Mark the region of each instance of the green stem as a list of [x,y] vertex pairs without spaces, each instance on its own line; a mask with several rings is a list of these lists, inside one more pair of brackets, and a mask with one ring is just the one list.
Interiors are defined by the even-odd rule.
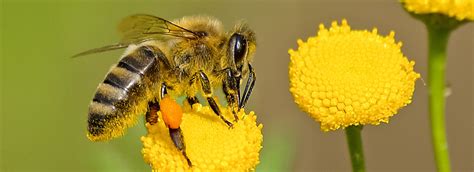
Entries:
[[365,172],[365,166],[364,159],[362,142],[361,135],[362,126],[350,126],[345,129],[346,133],[346,137],[349,149],[352,165],[353,172]]
[[435,25],[427,25],[429,40],[429,47],[428,70],[429,101],[429,107],[432,135],[432,140],[438,172],[450,172],[450,165],[448,149],[445,130],[445,79],[446,57],[447,44],[451,29],[439,27]]

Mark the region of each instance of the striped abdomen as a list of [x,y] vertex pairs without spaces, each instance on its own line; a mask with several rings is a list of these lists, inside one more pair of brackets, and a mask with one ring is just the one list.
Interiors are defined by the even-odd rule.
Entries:
[[137,110],[133,109],[140,103],[148,100],[144,100],[144,95],[149,87],[143,80],[150,75],[150,72],[157,70],[157,62],[154,53],[151,48],[146,46],[140,47],[133,46],[129,48],[131,53],[125,55],[116,66],[112,67],[102,83],[100,83],[89,107],[88,120],[88,137],[92,140],[105,140],[122,135],[125,129],[133,124],[137,114]]

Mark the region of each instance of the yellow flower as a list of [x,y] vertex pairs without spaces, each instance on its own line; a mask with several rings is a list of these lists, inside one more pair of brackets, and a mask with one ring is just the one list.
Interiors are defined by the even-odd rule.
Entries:
[[309,38],[306,43],[298,39],[298,50],[289,50],[291,60],[289,66],[290,91],[299,107],[321,124],[321,130],[325,131],[334,130],[352,125],[368,124],[377,125],[381,122],[388,122],[389,118],[397,113],[398,109],[410,103],[414,88],[415,80],[421,76],[413,70],[414,62],[408,60],[400,51],[401,43],[394,42],[394,31],[385,37],[378,35],[375,27],[372,32],[366,30],[360,31],[352,30],[345,19],[340,27],[334,21],[331,28],[326,29],[322,23],[319,27],[318,36]]
[[401,0],[407,10],[416,14],[425,14],[438,13],[446,15],[450,17],[453,17],[460,21],[467,19],[468,20],[474,20],[474,0]]
[[[159,111],[160,121],[153,125],[146,124],[148,134],[141,139],[144,146],[142,150],[145,161],[150,164],[154,171],[253,171],[259,162],[259,152],[262,147],[262,141],[263,137],[261,132],[263,125],[256,123],[256,116],[253,111],[246,115],[243,109],[238,113],[239,121],[230,129],[208,106],[204,106],[196,104],[184,111],[181,127],[183,133],[186,150],[186,154],[192,163],[192,168],[189,167],[185,158],[181,152],[177,149],[170,138],[169,131],[163,121],[162,116]],[[227,119],[232,119],[232,113],[226,108],[220,108]]]

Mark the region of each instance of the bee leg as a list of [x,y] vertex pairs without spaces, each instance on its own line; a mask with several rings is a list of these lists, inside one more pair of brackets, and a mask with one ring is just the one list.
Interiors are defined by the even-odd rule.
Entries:
[[156,101],[150,101],[152,102],[148,102],[148,109],[146,113],[145,118],[146,122],[152,125],[153,125],[158,122],[158,116],[157,112],[160,110],[159,103]]
[[160,99],[163,99],[164,97],[167,93],[167,87],[165,83],[162,83],[160,93]]
[[207,76],[203,71],[200,71],[196,73],[191,80],[191,83],[196,81],[195,77],[198,76],[198,78],[200,81],[202,90],[204,93],[204,95],[206,98],[210,107],[211,107],[215,114],[219,116],[230,128],[231,126],[232,128],[233,124],[223,117],[223,116],[215,100],[212,96],[212,91],[209,80]]
[[249,75],[244,91],[241,101],[239,103],[239,109],[244,108],[253,90],[255,83],[256,79],[256,75],[254,71],[252,66],[249,64],[248,63],[249,71],[250,71]]
[[[183,135],[180,127],[176,128],[169,128],[169,130],[170,136],[176,148],[178,148],[183,155],[187,161],[188,164],[191,168],[192,164],[190,160],[187,156],[185,149],[184,137]],[[162,99],[166,96],[167,92],[167,87],[165,83],[162,83],[160,91],[160,99]],[[159,103],[157,103],[158,105],[158,109],[159,107]]]
[[193,96],[189,96],[186,98],[190,106],[191,105],[192,107],[192,105],[200,102],[198,100],[197,97]]
[[227,101],[228,103],[228,107],[231,107],[234,117],[234,122],[237,122],[238,120],[237,112],[240,99],[240,77],[235,77],[232,72],[233,71],[229,68],[225,70],[226,72],[226,77],[223,82],[223,91],[226,96]]
[[[150,125],[154,125],[158,121],[158,117],[157,113],[160,109],[159,103],[156,99],[153,101],[148,102],[148,109],[146,113],[145,118],[146,122],[152,124]],[[166,83],[162,83],[160,94],[160,99],[162,99],[167,93],[167,88],[165,84]]]
[[169,130],[170,136],[174,144],[180,151],[184,156],[187,161],[188,164],[191,168],[192,164],[186,153],[185,149],[184,138],[182,134],[181,128],[179,126],[177,129],[169,128]]

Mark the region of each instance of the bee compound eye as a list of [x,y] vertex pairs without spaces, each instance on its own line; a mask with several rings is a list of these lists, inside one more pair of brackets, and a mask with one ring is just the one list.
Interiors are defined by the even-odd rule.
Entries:
[[238,62],[242,60],[246,54],[247,52],[247,40],[242,35],[235,33],[237,34],[232,35],[231,40],[230,42],[234,58],[235,61]]

